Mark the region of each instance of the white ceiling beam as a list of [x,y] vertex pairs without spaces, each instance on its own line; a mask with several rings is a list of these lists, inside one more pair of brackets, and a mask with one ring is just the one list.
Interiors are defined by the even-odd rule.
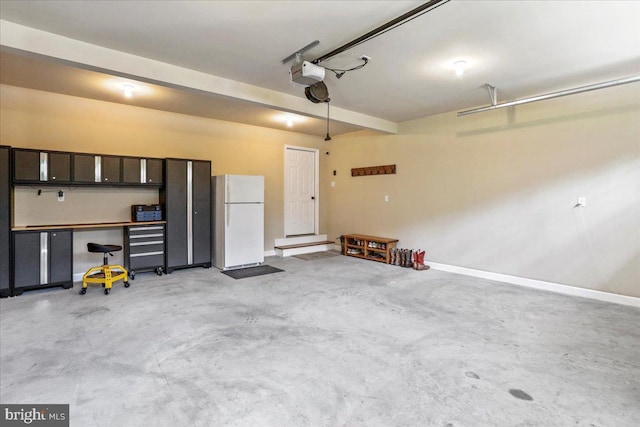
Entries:
[[[322,104],[314,104],[303,98],[224,78],[99,46],[13,23],[0,19],[0,44],[7,47],[50,57],[61,62],[73,63],[80,67],[166,86],[195,90],[244,101],[274,109],[285,111],[316,118],[326,118],[326,106]],[[398,133],[398,123],[332,106],[330,119],[368,129],[389,133]]]

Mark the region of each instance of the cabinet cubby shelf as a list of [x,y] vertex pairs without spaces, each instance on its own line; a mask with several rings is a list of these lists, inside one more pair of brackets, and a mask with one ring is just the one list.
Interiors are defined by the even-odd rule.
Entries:
[[379,237],[357,234],[348,234],[343,236],[344,242],[344,255],[375,261],[382,262],[389,264],[390,256],[390,249],[395,248],[398,241],[398,239]]

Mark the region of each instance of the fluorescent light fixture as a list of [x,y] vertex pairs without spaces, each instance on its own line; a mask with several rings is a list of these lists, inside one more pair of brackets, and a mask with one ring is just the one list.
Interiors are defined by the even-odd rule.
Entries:
[[464,74],[467,64],[467,62],[462,60],[457,60],[459,61],[454,62],[454,69],[455,73],[457,76],[461,76]]

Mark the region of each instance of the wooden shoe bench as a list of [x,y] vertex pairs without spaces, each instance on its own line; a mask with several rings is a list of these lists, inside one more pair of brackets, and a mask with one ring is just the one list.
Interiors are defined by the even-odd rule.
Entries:
[[389,264],[390,258],[390,250],[396,247],[398,239],[387,238],[356,234],[343,235],[344,243],[344,255],[382,262]]

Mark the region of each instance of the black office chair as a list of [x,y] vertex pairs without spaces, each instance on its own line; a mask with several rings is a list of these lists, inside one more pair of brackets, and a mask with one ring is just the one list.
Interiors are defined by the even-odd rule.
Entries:
[[105,295],[108,295],[113,283],[123,279],[124,287],[129,287],[128,276],[127,270],[122,265],[108,265],[108,255],[113,256],[112,252],[116,252],[122,250],[122,246],[118,245],[105,245],[94,243],[87,243],[87,250],[92,253],[104,253],[103,265],[99,267],[91,267],[84,275],[82,289],[79,294],[85,295],[88,283],[98,283],[103,285]]

